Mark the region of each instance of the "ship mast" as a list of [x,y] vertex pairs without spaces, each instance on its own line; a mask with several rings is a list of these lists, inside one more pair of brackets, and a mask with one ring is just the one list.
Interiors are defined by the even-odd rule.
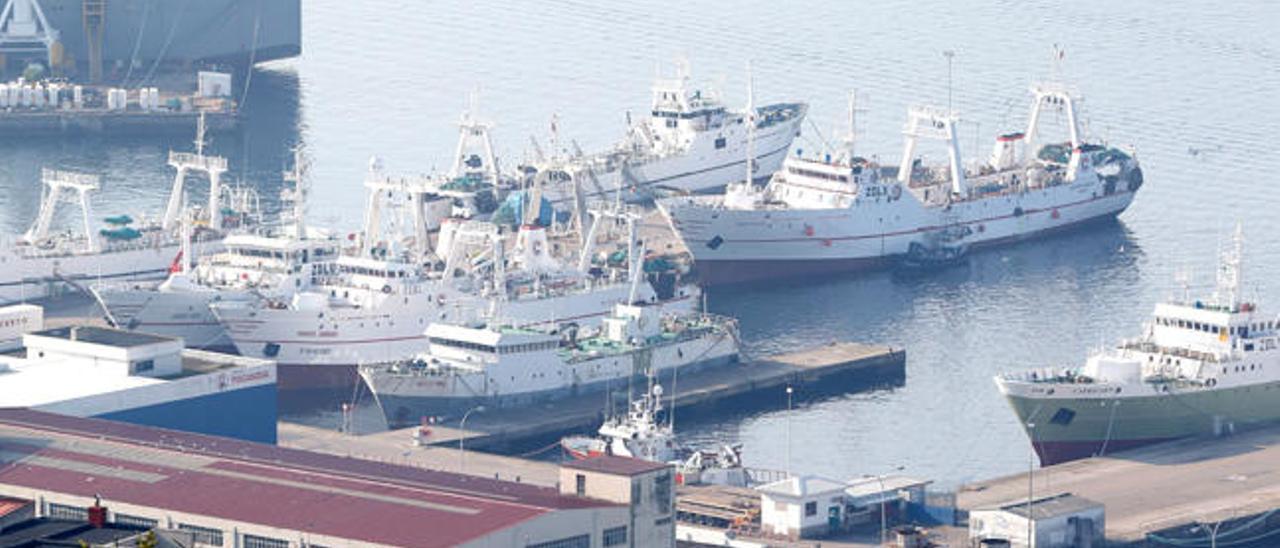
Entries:
[[306,238],[305,213],[305,200],[306,190],[304,186],[304,180],[305,160],[302,148],[299,146],[294,149],[294,165],[292,170],[285,172],[283,177],[286,182],[292,183],[293,187],[291,191],[287,196],[292,202],[293,208],[293,229],[294,237],[300,240]]
[[847,118],[848,130],[843,140],[844,142],[845,152],[848,156],[848,161],[852,164],[853,160],[856,156],[855,148],[856,142],[856,136],[857,96],[857,90],[851,90],[848,97],[848,107]]
[[753,80],[750,61],[747,62],[747,116],[746,120],[747,124],[747,144],[746,177],[745,182],[748,188],[754,183],[754,163],[756,158],[755,151],[755,140],[756,120],[757,114],[754,102],[754,91]]
[[1237,223],[1232,239],[1231,246],[1222,253],[1217,274],[1217,288],[1215,292],[1215,300],[1219,306],[1227,307],[1233,313],[1239,308],[1240,302],[1239,297],[1242,269],[1243,232],[1241,224]]

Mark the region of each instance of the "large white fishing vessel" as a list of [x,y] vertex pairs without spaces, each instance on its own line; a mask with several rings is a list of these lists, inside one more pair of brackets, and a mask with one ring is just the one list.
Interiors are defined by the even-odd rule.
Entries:
[[[262,300],[254,302],[215,302],[211,307],[242,355],[273,358],[279,361],[281,391],[328,393],[356,388],[358,364],[406,359],[422,351],[426,344],[425,329],[434,322],[466,321],[486,312],[497,301],[501,301],[504,317],[518,326],[551,328],[595,323],[620,302],[660,304],[674,308],[690,309],[696,300],[690,287],[678,288],[675,295],[663,301],[640,277],[643,251],[637,252],[632,244],[626,269],[588,269],[593,244],[584,245],[579,265],[566,267],[552,255],[546,227],[525,224],[517,234],[509,269],[503,239],[491,223],[449,223],[437,251],[445,255],[443,270],[426,267],[419,255],[390,251],[380,243],[364,249],[359,256],[341,256],[334,264],[335,274],[286,300]],[[381,242],[376,223],[368,222],[364,234],[365,243]],[[631,220],[630,241],[635,242],[635,225]]]
[[1051,464],[1188,436],[1226,434],[1242,428],[1280,421],[1280,317],[1262,312],[1255,305],[1241,299],[1242,238],[1238,227],[1234,246],[1225,253],[1218,271],[1218,289],[1212,299],[1192,300],[1187,296],[1157,305],[1141,336],[1089,357],[1082,367],[1041,369],[1000,375],[994,381],[1019,418],[1043,464]]
[[180,268],[160,283],[136,282],[118,282],[93,284],[91,290],[106,308],[108,319],[121,328],[183,338],[187,347],[222,350],[235,348],[225,330],[209,308],[211,302],[239,302],[267,298],[282,299],[308,286],[315,277],[327,274],[342,250],[343,241],[305,223],[305,196],[307,192],[303,184],[303,161],[300,151],[295,157],[295,168],[284,177],[293,184],[282,193],[282,202],[293,206],[292,222],[283,224],[278,230],[261,234],[231,234],[223,240],[223,251],[200,257],[197,265],[192,252],[184,250]]
[[[963,245],[980,246],[1015,240],[1115,216],[1127,208],[1144,179],[1133,153],[1084,141],[1076,94],[1062,85],[1033,85],[1033,101],[1027,131],[998,136],[989,161],[966,169],[959,150],[958,117],[948,110],[918,107],[909,111],[902,159],[896,171],[854,154],[851,147],[840,155],[817,158],[790,156],[765,188],[734,183],[720,196],[676,197],[659,200],[658,205],[694,257],[700,277],[707,283],[738,282],[777,276],[856,269],[881,264],[908,253],[914,244],[930,245],[940,230],[964,234]],[[1065,110],[1069,141],[1041,145],[1040,124],[1050,108]],[[927,168],[916,156],[917,140],[928,139],[944,142],[949,157],[946,166]]]
[[616,303],[612,314],[601,323],[600,332],[592,336],[575,336],[582,331],[568,330],[555,334],[492,323],[476,325],[437,322],[427,328],[428,350],[423,355],[389,364],[371,364],[360,367],[360,374],[375,396],[391,425],[415,423],[422,417],[455,415],[477,405],[498,406],[521,406],[625,386],[630,378],[732,363],[738,359],[736,324],[732,319],[694,313],[664,316],[660,307]]
[[777,170],[799,130],[807,111],[805,103],[779,103],[736,110],[729,110],[716,94],[698,90],[691,85],[688,64],[682,61],[673,76],[659,77],[652,88],[652,105],[649,115],[636,123],[628,122],[629,129],[625,138],[608,151],[583,155],[575,141],[572,155],[560,155],[553,127],[552,158],[543,158],[533,169],[546,183],[545,196],[560,208],[575,200],[612,199],[616,180],[621,180],[625,200],[634,201],[649,200],[656,189],[667,189],[685,193],[713,191],[739,179],[746,163],[748,134],[754,129],[758,153],[754,154],[756,170],[764,177]]
[[[203,121],[195,153],[170,153],[169,162],[177,171],[163,218],[157,222],[129,215],[113,215],[104,220],[110,227],[95,231],[89,194],[99,187],[99,177],[92,175],[45,169],[43,173],[43,198],[34,223],[24,235],[0,243],[0,303],[15,302],[46,297],[66,287],[93,281],[153,279],[163,277],[169,270],[182,246],[182,219],[190,214],[196,223],[191,232],[192,253],[202,254],[218,250],[226,230],[256,224],[256,202],[252,192],[223,185],[220,178],[227,168],[226,159],[203,154]],[[202,211],[187,211],[183,188],[187,174],[193,171],[204,173],[209,181],[208,204]],[[80,208],[81,233],[53,230],[55,216],[60,204],[73,200]]]

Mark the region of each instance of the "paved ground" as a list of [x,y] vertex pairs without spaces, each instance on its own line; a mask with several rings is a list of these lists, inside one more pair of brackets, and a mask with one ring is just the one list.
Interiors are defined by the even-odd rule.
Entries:
[[[345,435],[340,432],[285,422],[278,424],[278,442],[280,446],[378,461],[417,466],[441,471],[460,472],[473,475],[508,480],[515,480],[541,486],[556,487],[558,479],[558,467],[555,463],[533,461],[472,451],[460,451],[457,445],[420,447],[413,444],[413,428],[362,435]],[[432,428],[430,441],[456,440],[458,432],[448,428]]]
[[[1280,426],[1218,439],[1197,439],[1168,443],[1101,458],[1095,458],[1047,467],[1036,471],[1033,478],[1036,497],[1069,492],[1104,503],[1106,507],[1106,532],[1109,540],[1129,542],[1142,539],[1146,533],[1197,521],[1211,523],[1234,516],[1247,516],[1280,507]],[[958,496],[958,506],[965,510],[1017,500],[1026,500],[1028,485],[1026,473],[962,486]]]

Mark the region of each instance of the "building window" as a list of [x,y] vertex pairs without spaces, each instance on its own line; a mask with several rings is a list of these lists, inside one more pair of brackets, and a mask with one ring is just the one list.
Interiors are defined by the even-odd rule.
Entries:
[[612,546],[622,545],[627,543],[627,526],[622,526],[604,530],[603,535],[603,545],[607,547]]
[[591,544],[590,535],[580,535],[578,536],[565,538],[556,540],[533,544],[526,545],[526,548],[590,548]]
[[575,480],[575,493],[579,496],[585,496],[586,486],[586,476],[583,474],[577,474]]
[[247,548],[289,548],[289,541],[278,539],[245,534],[243,537],[242,547]]
[[150,530],[158,526],[158,520],[144,517],[118,513],[114,515],[114,522],[117,524],[142,528]]
[[715,149],[721,149],[725,148],[726,144],[726,140],[724,137],[720,137],[715,140]]
[[134,363],[134,373],[140,373],[149,371],[153,370],[155,365],[154,360],[147,359],[149,360],[141,360]]
[[805,516],[815,516],[817,513],[817,501],[805,502],[805,511],[804,509]]
[[47,517],[57,519],[79,521],[88,521],[88,513],[87,508],[68,505],[53,503],[49,503]]
[[178,529],[192,534],[195,542],[201,544],[213,546],[223,546],[223,534],[221,530],[212,528],[188,524],[178,523]]
[[655,477],[654,482],[654,502],[656,510],[660,513],[667,513],[671,511],[672,501],[671,491],[672,477],[670,473],[666,472]]

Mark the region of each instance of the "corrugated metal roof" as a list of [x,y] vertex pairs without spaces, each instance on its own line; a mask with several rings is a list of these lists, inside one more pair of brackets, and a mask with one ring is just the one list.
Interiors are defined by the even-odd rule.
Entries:
[[581,460],[573,461],[562,464],[563,468],[631,476],[667,468],[669,464],[640,459],[611,455],[602,455]]
[[795,476],[758,487],[758,491],[771,495],[801,498],[813,495],[823,495],[842,491],[846,486],[846,484],[830,479],[817,476]]
[[[1055,495],[1032,500],[1031,510],[1035,520],[1074,515],[1084,511],[1103,507],[1102,503],[1068,493],[1063,493]],[[1019,502],[1008,502],[996,508],[985,508],[985,510],[999,510],[1020,516],[1025,518],[1029,514],[1026,500]]]
[[0,483],[88,497],[100,494],[106,506],[115,501],[364,542],[405,546],[452,545],[468,541],[554,510],[616,506],[606,502],[560,495],[556,490],[462,475],[94,419],[68,417],[26,410],[0,409]]

